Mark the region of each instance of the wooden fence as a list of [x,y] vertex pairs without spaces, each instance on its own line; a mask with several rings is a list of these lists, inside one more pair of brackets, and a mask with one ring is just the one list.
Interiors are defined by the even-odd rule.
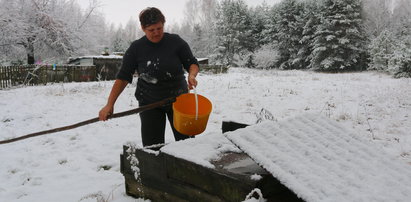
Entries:
[[96,77],[97,75],[95,66],[85,66],[63,65],[22,65],[20,66],[6,66],[0,67],[0,89],[8,88],[16,86],[27,85],[38,85],[57,82],[72,82],[93,81],[97,81]]
[[209,72],[214,74],[223,73],[227,73],[228,69],[228,67],[227,66],[219,65],[200,64],[200,71],[205,72]]
[[[3,89],[17,86],[34,85],[42,85],[49,83],[68,82],[72,82],[95,81],[99,79],[104,80],[110,80],[115,79],[115,73],[117,72],[117,68],[108,68],[104,65],[96,67],[96,66],[61,65],[21,65],[19,66],[0,66],[0,89]],[[226,73],[229,67],[218,65],[201,64],[199,69],[203,72],[220,73]]]

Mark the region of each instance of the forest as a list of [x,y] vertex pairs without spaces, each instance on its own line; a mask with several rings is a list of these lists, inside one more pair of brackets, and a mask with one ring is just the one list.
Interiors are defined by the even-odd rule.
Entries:
[[[242,0],[188,0],[184,9],[185,17],[183,21],[175,24],[166,24],[166,32],[177,33],[190,44],[196,57],[207,57],[214,64],[264,69],[306,69],[330,72],[376,70],[390,73],[396,77],[411,77],[411,1],[407,0],[284,0],[274,5],[262,4],[254,7],[248,5]],[[131,42],[143,36],[137,21],[130,19],[125,26],[117,26],[107,23],[103,14],[98,11],[102,3],[98,0],[91,0],[87,9],[83,9],[73,0],[0,0],[0,65],[7,65],[45,63],[65,63],[69,57],[98,54],[107,49],[111,52],[124,52]]]

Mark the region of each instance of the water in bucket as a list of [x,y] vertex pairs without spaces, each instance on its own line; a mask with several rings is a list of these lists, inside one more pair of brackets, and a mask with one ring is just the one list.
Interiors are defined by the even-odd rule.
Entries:
[[[173,109],[174,113],[173,118],[173,123],[176,130],[182,134],[192,136],[197,135],[203,132],[206,128],[208,120],[210,114],[212,109],[212,105],[210,101],[205,97],[201,95],[192,93],[188,93],[180,95],[176,98],[176,102],[173,103]],[[198,96],[196,101],[196,95]]]

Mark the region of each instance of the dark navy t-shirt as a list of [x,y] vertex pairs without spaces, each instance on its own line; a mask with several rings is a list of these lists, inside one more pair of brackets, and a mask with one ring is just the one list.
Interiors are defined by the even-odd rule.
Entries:
[[150,42],[145,36],[133,42],[128,49],[123,57],[122,67],[121,68],[117,75],[117,79],[126,80],[131,84],[134,72],[138,72],[138,78],[137,87],[135,95],[141,106],[142,105],[148,104],[168,98],[179,95],[188,91],[184,73],[184,68],[187,72],[191,64],[199,64],[193,55],[188,44],[181,38],[175,34],[164,33],[163,39],[157,43]]

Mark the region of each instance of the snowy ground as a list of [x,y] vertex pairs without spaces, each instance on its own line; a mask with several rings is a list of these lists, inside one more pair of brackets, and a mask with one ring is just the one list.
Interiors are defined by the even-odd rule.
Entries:
[[[411,79],[394,79],[387,75],[373,72],[338,74],[324,74],[300,71],[267,71],[244,69],[231,69],[228,74],[212,75],[202,74],[198,77],[199,83],[197,92],[209,98],[213,103],[213,111],[210,117],[208,127],[202,136],[220,133],[222,120],[230,120],[254,125],[257,120],[256,116],[263,108],[271,112],[277,121],[306,112],[318,113],[338,121],[347,127],[356,131],[357,135],[363,136],[382,150],[407,163],[411,163],[411,123],[410,119],[411,105]],[[0,146],[0,199],[6,201],[68,201],[96,201],[97,199],[118,202],[136,201],[124,194],[124,179],[120,172],[119,156],[122,150],[122,145],[130,140],[140,144],[139,127],[140,122],[137,115],[92,124],[68,131],[33,138]],[[0,139],[6,139],[52,128],[68,125],[96,117],[99,110],[105,103],[112,85],[112,81],[104,82],[57,84],[47,86],[31,87],[0,91]],[[115,112],[127,110],[138,106],[133,94],[135,87],[129,84],[117,102]],[[167,129],[167,141],[172,142],[171,130]]]

